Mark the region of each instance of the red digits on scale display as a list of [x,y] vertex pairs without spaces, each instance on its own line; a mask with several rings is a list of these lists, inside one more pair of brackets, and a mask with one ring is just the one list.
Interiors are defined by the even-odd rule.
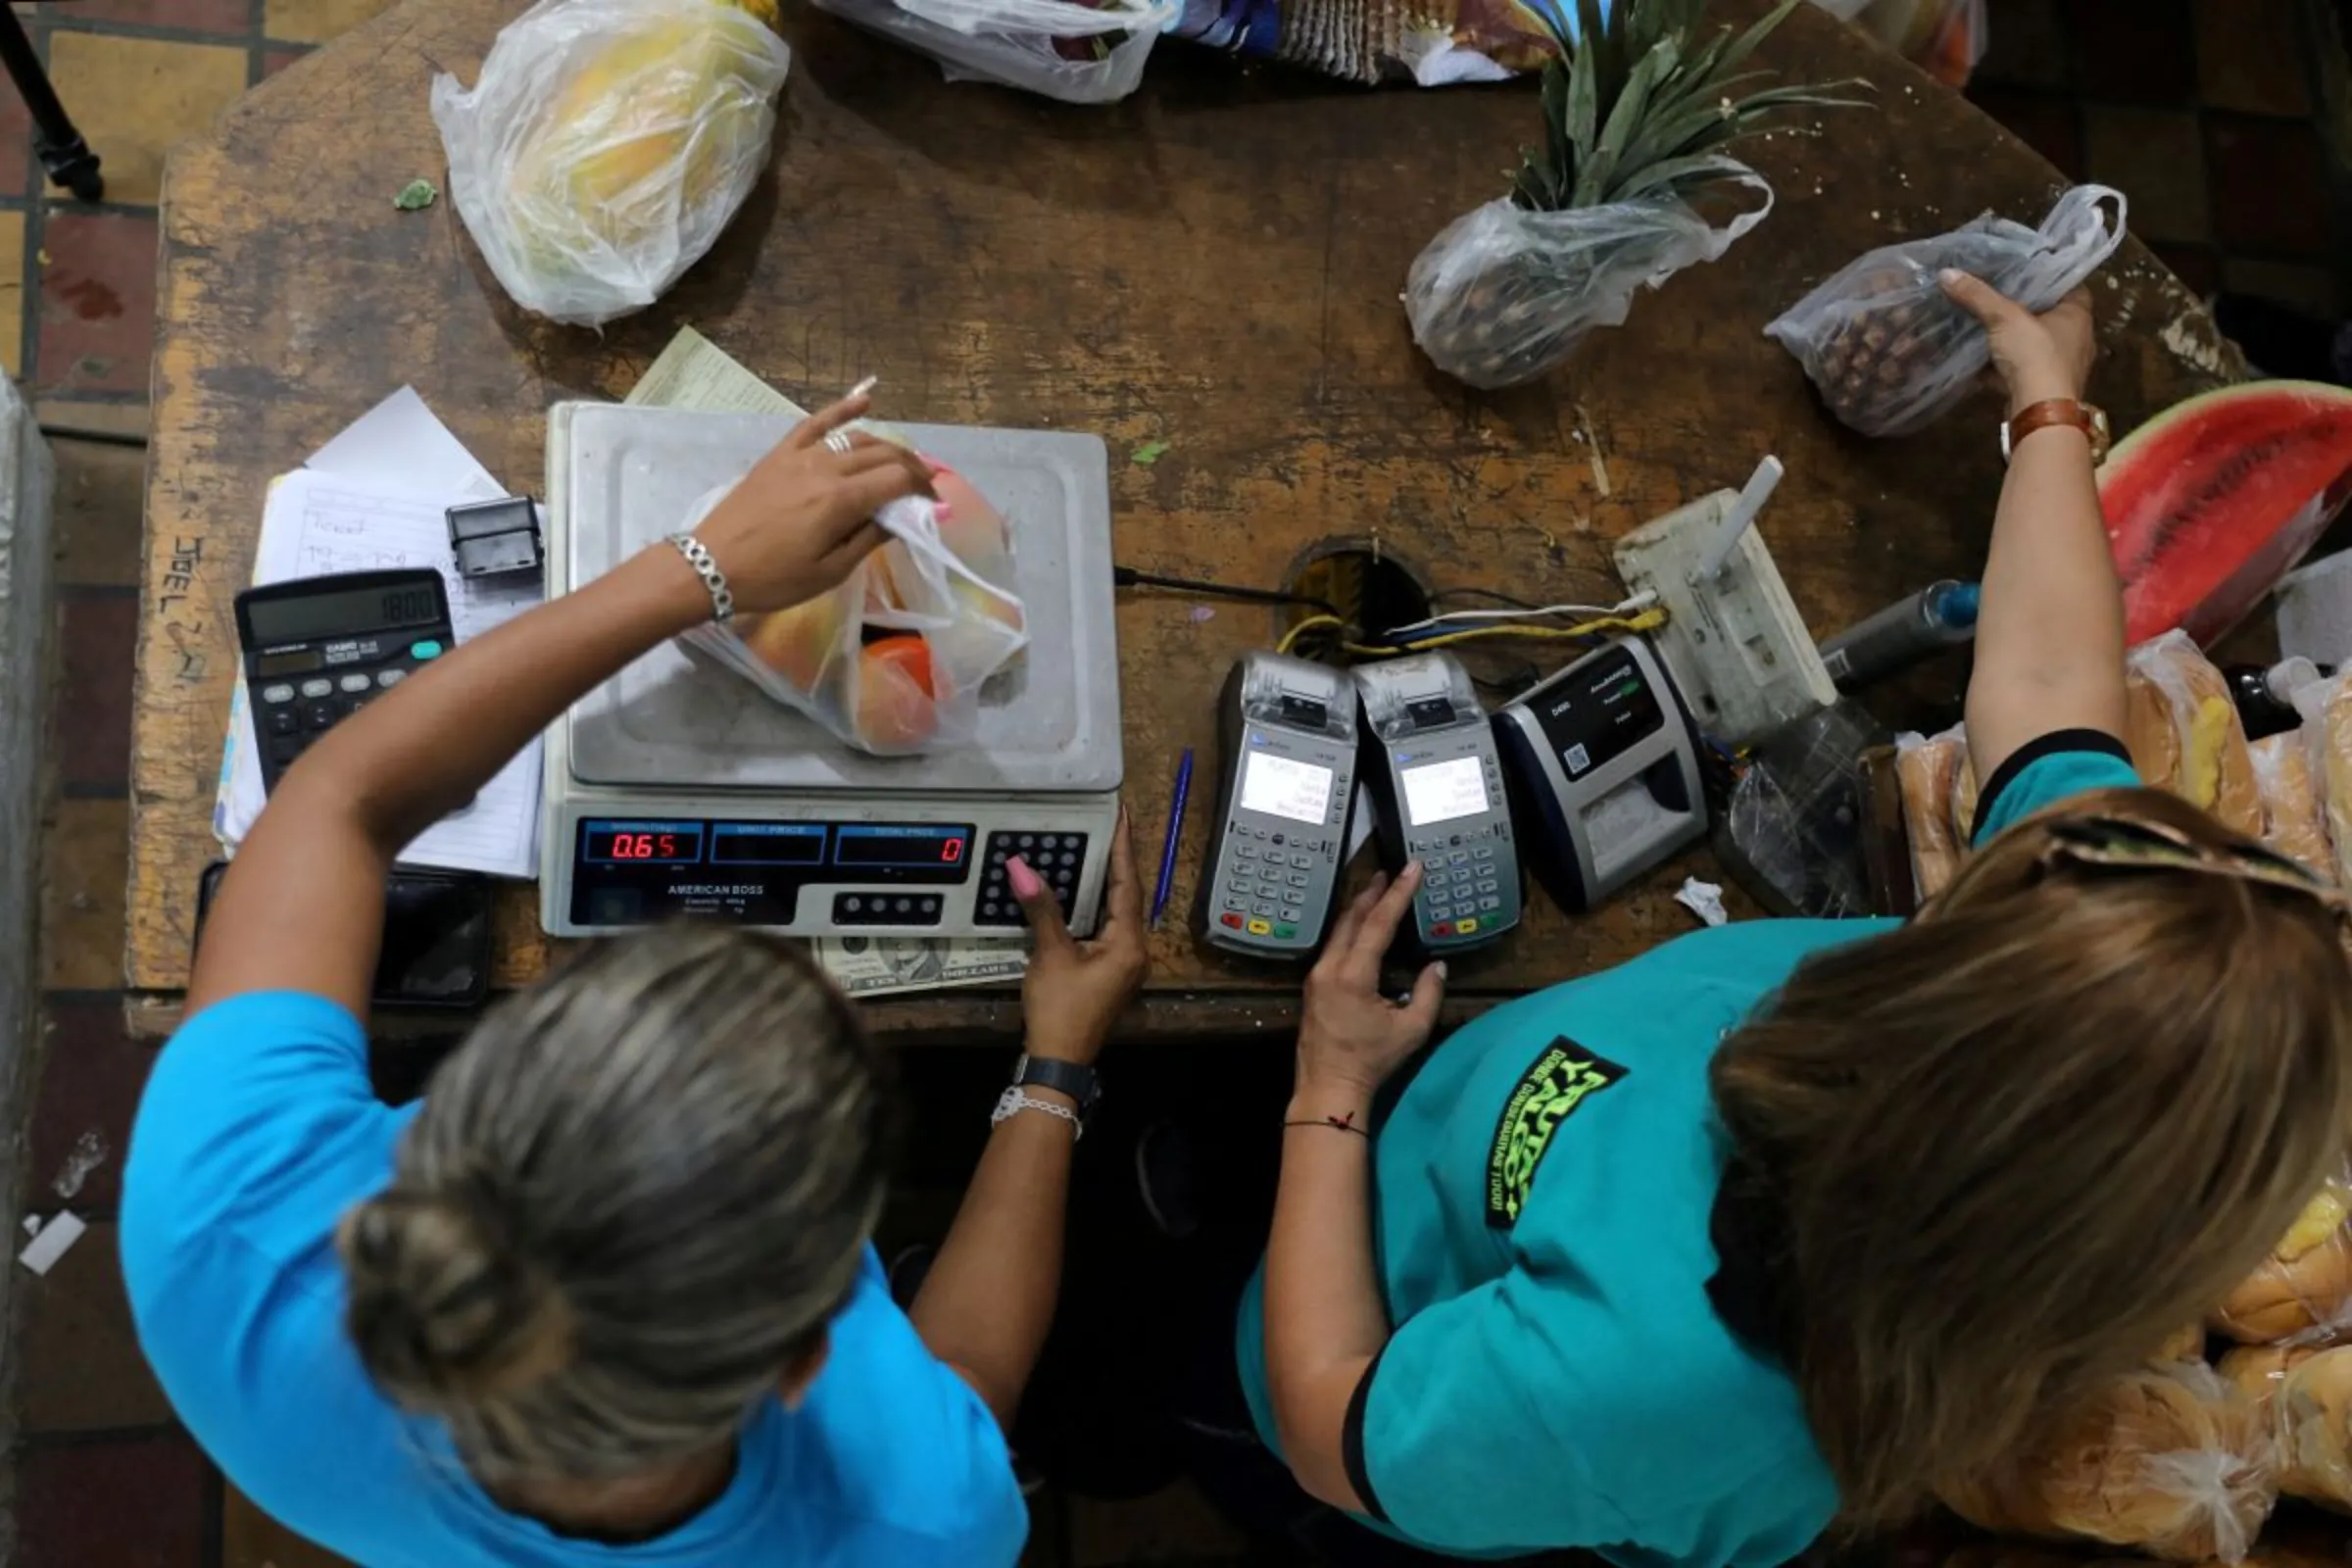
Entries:
[[940,858],[942,862],[951,864],[959,862],[964,849],[964,841],[959,837],[951,837],[943,843]]
[[620,832],[613,835],[612,857],[616,859],[657,858],[675,858],[677,855],[675,835]]

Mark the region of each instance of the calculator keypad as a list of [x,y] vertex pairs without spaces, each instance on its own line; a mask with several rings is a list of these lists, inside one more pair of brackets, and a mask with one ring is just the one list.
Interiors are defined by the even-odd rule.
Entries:
[[284,771],[324,733],[443,652],[440,642],[426,639],[409,646],[405,657],[381,665],[330,675],[311,676],[297,682],[277,681],[249,687],[266,789],[272,788]]
[[1053,890],[1065,920],[1070,919],[1076,891],[1085,862],[1089,835],[1082,833],[1049,833],[992,830],[985,847],[980,884],[976,894],[973,918],[975,925],[1016,927],[1024,924],[1024,915],[1007,883],[1006,861],[1018,855]]

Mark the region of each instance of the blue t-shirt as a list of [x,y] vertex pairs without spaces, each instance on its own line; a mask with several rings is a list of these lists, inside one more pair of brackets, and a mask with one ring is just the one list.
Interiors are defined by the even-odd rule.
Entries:
[[120,1227],[123,1271],[142,1347],[182,1420],[233,1484],[289,1528],[370,1568],[616,1568],[740,1565],[1013,1565],[1024,1544],[1028,1518],[999,1427],[973,1390],[927,1349],[890,1297],[871,1249],[851,1299],[832,1322],[830,1358],[795,1410],[771,1399],[754,1413],[741,1439],[737,1471],[725,1493],[686,1524],[649,1543],[613,1546],[573,1541],[500,1507],[466,1474],[440,1423],[400,1412],[372,1387],[343,1330],[344,1281],[331,1235],[343,1211],[389,1183],[396,1140],[416,1109],[387,1109],[369,1092],[363,1025],[341,1006],[311,995],[245,994],[203,1010],[167,1045],[145,1092],[130,1145]]
[[[1618,967],[1532,994],[1485,1014],[1445,1041],[1419,1068],[1377,1134],[1374,1170],[1376,1270],[1395,1331],[1355,1394],[1343,1438],[1348,1468],[1376,1527],[1431,1549],[1477,1558],[1584,1546],[1633,1568],[1677,1564],[1767,1568],[1797,1556],[1835,1518],[1839,1494],[1809,1431],[1796,1386],[1779,1365],[1754,1353],[1719,1319],[1706,1286],[1719,1265],[1708,1226],[1725,1160],[1707,1081],[1716,1047],[1811,954],[1892,930],[1891,919],[1752,921],[1690,934]],[[1992,780],[1982,800],[1981,839],[2074,793],[2136,783],[2119,743],[2072,735],[2063,749],[2035,748]],[[1245,1293],[1236,1335],[1241,1377],[1260,1438],[1279,1451],[1265,1378],[1261,1272]]]

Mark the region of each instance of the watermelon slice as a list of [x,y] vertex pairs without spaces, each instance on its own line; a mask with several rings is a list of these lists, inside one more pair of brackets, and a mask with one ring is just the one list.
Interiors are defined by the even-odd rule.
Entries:
[[2265,381],[2232,386],[2186,400],[2143,424],[2116,446],[2096,476],[2114,560],[2124,589],[2128,645],[2135,645],[2178,626],[2207,647],[2242,619],[2299,561],[2352,493],[2352,390],[2307,381]]

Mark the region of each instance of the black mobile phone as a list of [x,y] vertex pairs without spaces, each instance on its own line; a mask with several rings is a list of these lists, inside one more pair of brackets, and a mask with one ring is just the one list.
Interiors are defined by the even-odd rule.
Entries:
[[[382,942],[370,1001],[383,1008],[477,1009],[487,998],[492,957],[492,897],[490,880],[480,874],[396,868],[386,886]],[[228,861],[211,863],[200,880],[196,934],[198,943],[219,884]]]

